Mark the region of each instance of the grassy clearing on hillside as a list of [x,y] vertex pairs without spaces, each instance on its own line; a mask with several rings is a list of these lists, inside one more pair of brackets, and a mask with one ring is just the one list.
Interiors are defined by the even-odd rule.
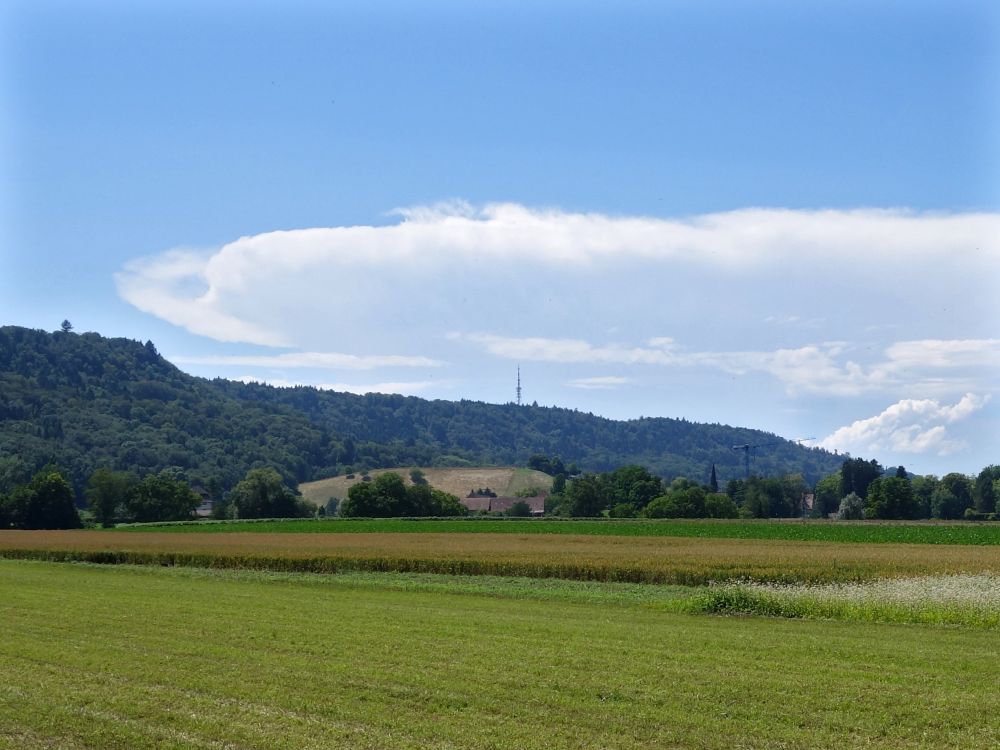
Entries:
[[791,583],[845,582],[958,573],[1000,572],[1000,547],[968,545],[864,544],[704,538],[486,534],[400,534],[390,533],[326,534],[258,533],[186,534],[160,533],[124,534],[93,530],[66,531],[0,531],[1,557],[309,572],[340,572],[354,570],[510,576],[692,585],[739,580]]
[[[464,498],[473,490],[488,487],[501,496],[513,496],[519,491],[534,487],[548,490],[552,484],[552,476],[532,469],[508,467],[440,468],[420,468],[429,484],[435,488]],[[356,473],[352,479],[345,475],[301,484],[298,488],[304,498],[318,505],[324,505],[332,497],[342,500],[346,498],[349,487],[361,481],[362,473]],[[394,468],[370,470],[369,475],[373,478],[388,472],[399,473],[409,485],[411,467]]]
[[485,518],[470,517],[462,519],[272,519],[212,522],[203,521],[119,526],[116,531],[168,531],[176,533],[210,533],[233,532],[302,533],[451,533],[564,534],[602,536],[652,536],[862,543],[1000,545],[1000,523],[944,522],[850,522],[799,520],[668,520],[610,519],[600,520]]
[[993,748],[1000,744],[1000,718],[993,709],[1000,649],[993,632],[913,626],[694,616],[580,602],[513,600],[484,596],[391,590],[224,572],[95,567],[0,561],[0,674],[0,747],[185,748],[553,748],[772,748],[776,747]]

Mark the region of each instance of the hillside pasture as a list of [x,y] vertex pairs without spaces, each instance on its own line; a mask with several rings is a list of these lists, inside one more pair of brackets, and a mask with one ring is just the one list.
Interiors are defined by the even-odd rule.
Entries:
[[93,530],[66,531],[0,531],[0,556],[42,559],[318,572],[353,570],[499,575],[695,585],[736,580],[788,583],[850,582],[944,574],[1000,572],[1000,546],[968,545],[871,544],[732,539],[523,534],[393,533],[351,533],[329,534],[265,533],[178,534],[169,532],[121,533]]
[[[514,496],[517,492],[537,486],[547,491],[552,486],[552,477],[542,472],[524,468],[502,467],[450,468],[419,467],[429,484],[435,488],[462,498],[468,496],[471,491],[488,487],[499,496]],[[300,484],[298,488],[304,498],[317,505],[325,505],[330,498],[345,499],[350,486],[362,481],[362,473],[357,473],[350,479],[346,475]],[[373,479],[384,473],[395,472],[403,477],[407,485],[411,484],[410,472],[413,467],[393,468],[371,470],[368,474]]]

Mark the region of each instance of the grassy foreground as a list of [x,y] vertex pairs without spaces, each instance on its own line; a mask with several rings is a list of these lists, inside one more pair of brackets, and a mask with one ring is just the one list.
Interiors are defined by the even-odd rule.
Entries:
[[473,594],[381,589],[364,582],[226,571],[84,566],[0,560],[0,674],[0,748],[226,748],[772,748],[776,747],[991,748],[1000,744],[1000,715],[993,709],[1000,648],[993,632],[914,626],[706,617],[656,611],[636,603],[505,599]]
[[808,520],[687,520],[595,519],[579,520],[548,518],[542,519],[490,518],[470,517],[462,519],[270,519],[224,522],[183,522],[125,525],[114,530],[122,532],[167,531],[177,533],[455,533],[556,534],[599,536],[661,536],[703,538],[863,543],[975,545],[1000,545],[1000,522],[839,522]]
[[416,533],[296,534],[292,533],[196,534],[153,533],[123,534],[94,530],[65,531],[0,531],[0,557],[69,561],[271,570],[294,572],[339,572],[353,570],[511,576],[693,585],[738,580],[790,583],[851,582],[945,574],[1000,572],[1000,547],[989,545],[870,544],[677,537],[629,537],[580,535]]

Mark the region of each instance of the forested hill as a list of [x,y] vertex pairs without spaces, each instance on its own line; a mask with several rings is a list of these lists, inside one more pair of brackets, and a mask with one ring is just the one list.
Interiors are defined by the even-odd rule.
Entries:
[[[281,388],[188,376],[161,357],[153,344],[103,337],[95,333],[51,333],[11,326],[0,328],[0,490],[51,461],[70,473],[77,488],[99,466],[143,474],[169,466],[180,467],[191,481],[215,491],[230,488],[251,466],[275,466],[291,483],[324,477],[342,470],[414,465],[517,465],[537,452],[557,456],[586,470],[606,470],[636,462],[667,478],[682,475],[705,482],[713,462],[721,480],[742,475],[742,455],[732,450],[732,445],[769,443],[781,439],[761,431],[663,418],[616,421],[562,408],[441,401],[381,394],[359,396],[304,387]],[[801,472],[810,482],[839,468],[841,457],[783,441],[759,450],[753,471],[765,475]]]

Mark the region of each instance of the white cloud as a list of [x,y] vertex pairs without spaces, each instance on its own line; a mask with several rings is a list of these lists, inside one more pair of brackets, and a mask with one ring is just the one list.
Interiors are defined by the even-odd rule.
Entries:
[[964,367],[1000,367],[1000,339],[964,339],[962,340],[926,340],[904,341],[893,344],[885,351],[892,368],[898,370],[911,367],[939,367],[943,368]]
[[990,401],[990,395],[979,395],[968,393],[951,406],[932,399],[907,399],[897,402],[876,416],[856,421],[849,425],[838,429],[819,443],[822,448],[869,455],[883,452],[947,455],[968,447],[964,441],[953,438],[948,431],[948,427],[964,420],[984,407]]
[[595,376],[572,380],[568,384],[570,387],[587,390],[611,390],[616,389],[631,382],[630,378],[619,376]]
[[[402,222],[386,226],[348,226],[278,231],[243,237],[212,251],[177,250],[130,262],[115,276],[121,297],[137,307],[195,333],[223,341],[300,347],[309,330],[349,337],[357,327],[445,329],[474,309],[508,320],[550,296],[557,305],[569,306],[567,320],[578,319],[582,299],[594,308],[595,318],[617,308],[622,294],[653,299],[664,273],[684,284],[680,274],[709,273],[717,286],[724,277],[740,283],[733,293],[704,298],[707,304],[732,306],[732,316],[740,309],[733,295],[755,288],[742,276],[760,270],[781,294],[771,295],[776,304],[796,288],[795,273],[801,285],[815,281],[814,264],[824,264],[823,285],[831,304],[841,301],[836,274],[844,274],[843,287],[857,293],[857,279],[892,279],[899,268],[920,268],[930,264],[966,271],[965,278],[980,279],[1000,261],[1000,214],[936,214],[884,209],[804,210],[754,208],[675,219],[578,213],[506,203],[474,207],[461,202],[400,210]],[[811,323],[826,316],[773,310],[771,318]],[[607,289],[612,269],[623,276],[615,282],[630,288]],[[603,331],[618,324],[623,331],[632,321],[601,321]]]
[[366,370],[384,367],[440,367],[446,363],[439,360],[421,356],[383,355],[357,355],[329,352],[291,352],[278,355],[221,355],[199,356],[176,356],[168,358],[176,364],[183,364],[281,368],[298,368]]
[[115,277],[120,296],[139,309],[195,333],[226,342],[250,342],[268,346],[286,346],[289,340],[278,331],[238,315],[227,312],[219,303],[220,289],[208,285],[207,269],[212,260],[211,254],[182,250],[173,250],[158,256],[130,261]]

